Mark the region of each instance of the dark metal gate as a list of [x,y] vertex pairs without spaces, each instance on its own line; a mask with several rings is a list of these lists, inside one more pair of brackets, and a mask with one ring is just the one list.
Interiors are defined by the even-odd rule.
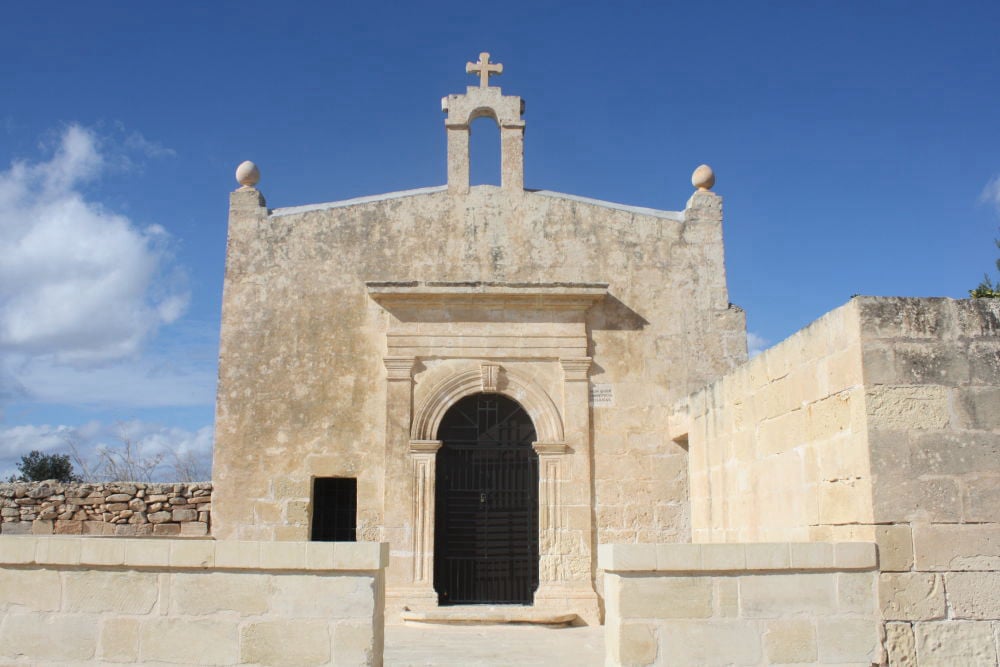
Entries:
[[444,442],[437,455],[434,584],[441,604],[531,604],[538,582],[538,458],[531,445],[537,437],[531,419],[518,403],[501,395],[478,394],[459,400],[444,416],[437,437]]

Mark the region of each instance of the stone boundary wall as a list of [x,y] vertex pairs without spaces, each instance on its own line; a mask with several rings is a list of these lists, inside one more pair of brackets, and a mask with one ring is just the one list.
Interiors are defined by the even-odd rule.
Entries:
[[[879,579],[879,602],[885,623],[886,647],[890,665],[972,665],[994,667],[1000,663],[1000,528],[993,525],[916,524],[912,529],[905,527],[905,537],[893,536],[894,541],[892,550],[882,549],[882,571]],[[904,527],[892,526],[894,532],[901,533]]]
[[868,454],[862,360],[858,321],[858,300],[854,299],[759,355],[746,364],[675,405],[670,420],[671,437],[687,442],[689,452],[692,542],[873,541],[871,475]]
[[998,665],[1000,650],[1000,299],[864,299],[859,305],[864,358],[867,415],[874,487],[873,506],[881,568],[879,594],[889,665]]
[[36,534],[196,537],[209,535],[211,528],[212,483],[155,483],[117,482],[97,484],[85,483],[62,483],[52,480],[43,482],[0,483],[0,535]]
[[0,539],[0,661],[5,665],[53,666],[113,664],[138,665],[382,665],[383,643],[384,570],[388,561],[387,543],[274,543],[198,540],[15,536]]
[[605,571],[606,635],[606,666],[670,665],[675,666],[751,666],[779,664],[868,665],[881,661],[876,596],[877,561],[874,543],[847,543],[661,544],[600,545],[599,564]]

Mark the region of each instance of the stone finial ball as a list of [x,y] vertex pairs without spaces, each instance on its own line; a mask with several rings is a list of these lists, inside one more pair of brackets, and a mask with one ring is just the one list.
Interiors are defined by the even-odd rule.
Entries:
[[236,179],[239,184],[244,187],[253,187],[260,181],[260,173],[258,168],[252,161],[244,161],[236,168]]
[[707,165],[702,164],[695,169],[692,175],[691,182],[699,191],[709,191],[715,185],[715,175],[713,169]]

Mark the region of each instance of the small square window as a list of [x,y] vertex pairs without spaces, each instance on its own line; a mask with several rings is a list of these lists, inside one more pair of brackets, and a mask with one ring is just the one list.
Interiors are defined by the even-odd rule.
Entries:
[[356,541],[357,493],[357,478],[315,478],[313,488],[313,509],[311,537],[312,541]]

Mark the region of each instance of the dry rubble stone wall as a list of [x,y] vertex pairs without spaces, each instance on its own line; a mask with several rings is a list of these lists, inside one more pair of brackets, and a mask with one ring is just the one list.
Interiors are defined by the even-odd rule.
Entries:
[[210,534],[212,482],[184,483],[149,483],[127,482],[95,483],[62,483],[51,480],[46,482],[0,483],[0,534],[36,534],[196,537]]

